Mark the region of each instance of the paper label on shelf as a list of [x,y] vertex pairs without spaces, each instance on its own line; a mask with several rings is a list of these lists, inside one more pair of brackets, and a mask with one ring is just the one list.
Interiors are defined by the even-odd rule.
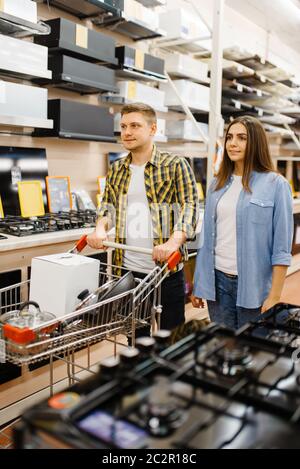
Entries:
[[145,55],[144,57],[144,52],[140,50],[136,50],[135,53],[135,66],[137,69],[144,70],[144,61]]
[[128,86],[127,99],[131,100],[135,99],[137,90],[137,82],[133,81],[130,81],[128,84]]
[[77,24],[76,25],[76,39],[75,41],[77,46],[80,47],[88,49],[88,29],[84,26]]
[[241,103],[238,101],[236,101],[235,104],[235,108],[240,109],[241,109]]
[[262,97],[262,91],[261,90],[257,90],[257,96]]
[[239,92],[243,92],[243,86],[240,84],[238,84],[237,87],[237,91]]
[[6,101],[6,90],[5,83],[6,82],[0,81],[0,103],[5,103]]

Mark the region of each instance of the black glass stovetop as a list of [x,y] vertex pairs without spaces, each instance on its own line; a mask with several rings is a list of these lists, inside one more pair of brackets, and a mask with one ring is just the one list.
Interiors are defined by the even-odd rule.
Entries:
[[[300,331],[298,320],[300,307],[281,304],[271,313],[262,316],[258,322],[250,324],[237,332],[212,324],[185,337],[175,344],[166,347],[168,336],[159,336],[147,346],[139,339],[135,353],[122,353],[112,366],[103,363],[98,374],[66,390],[65,397],[76,396],[74,405],[59,411],[47,400],[27,411],[23,417],[26,429],[26,438],[32,443],[30,432],[34,433],[36,447],[48,447],[41,435],[49,433],[54,442],[74,448],[182,448],[190,449],[203,448],[300,448],[300,366],[298,342]],[[279,326],[276,322],[281,322],[282,327],[291,328],[288,332],[290,340],[279,340],[277,332]]]

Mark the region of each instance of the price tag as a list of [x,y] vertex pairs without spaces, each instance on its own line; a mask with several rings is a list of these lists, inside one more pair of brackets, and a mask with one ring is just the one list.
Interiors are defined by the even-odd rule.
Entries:
[[237,91],[239,92],[243,92],[243,85],[239,84],[237,86]]
[[1,197],[0,195],[0,219],[3,218],[4,218],[4,214],[2,202]]
[[257,90],[257,95],[258,97],[262,97],[262,91],[261,90]]

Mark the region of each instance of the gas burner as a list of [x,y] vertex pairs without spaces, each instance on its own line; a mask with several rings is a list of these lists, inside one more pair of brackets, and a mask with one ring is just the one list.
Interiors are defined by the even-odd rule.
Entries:
[[244,346],[237,346],[228,341],[225,346],[216,352],[214,360],[216,361],[216,366],[218,371],[225,376],[234,376],[245,373],[253,363],[253,357],[250,351],[249,347]]
[[157,376],[155,384],[150,391],[148,401],[140,406],[139,413],[142,422],[146,423],[147,429],[151,435],[158,437],[165,437],[171,435],[184,421],[186,419],[187,413],[184,409],[178,407],[178,402],[175,402],[171,392],[171,383],[167,377],[161,376]]
[[291,340],[290,335],[289,333],[283,330],[275,329],[270,332],[270,333],[267,337],[268,339],[284,344],[288,344],[290,341]]
[[1,220],[0,221],[0,230],[1,232],[16,236],[23,236],[46,232],[64,231],[66,230],[90,227],[94,227],[96,222],[96,212],[91,210],[73,211],[70,212],[48,213],[41,217],[29,218],[23,218],[19,216],[8,216]]
[[289,326],[295,328],[300,329],[300,310],[296,310],[295,312],[290,312],[290,314],[289,318],[287,322]]

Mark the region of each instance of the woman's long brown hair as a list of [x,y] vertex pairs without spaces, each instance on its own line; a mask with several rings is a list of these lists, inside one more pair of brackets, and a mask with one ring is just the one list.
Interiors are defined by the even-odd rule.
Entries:
[[244,164],[244,169],[242,179],[243,189],[251,193],[250,184],[250,179],[252,171],[263,172],[276,172],[272,162],[266,134],[264,129],[259,120],[251,116],[242,116],[233,120],[230,124],[226,132],[223,159],[217,177],[215,191],[221,189],[226,183],[234,170],[234,162],[231,161],[226,150],[226,144],[230,128],[236,123],[240,123],[244,125],[247,131],[247,141]]

